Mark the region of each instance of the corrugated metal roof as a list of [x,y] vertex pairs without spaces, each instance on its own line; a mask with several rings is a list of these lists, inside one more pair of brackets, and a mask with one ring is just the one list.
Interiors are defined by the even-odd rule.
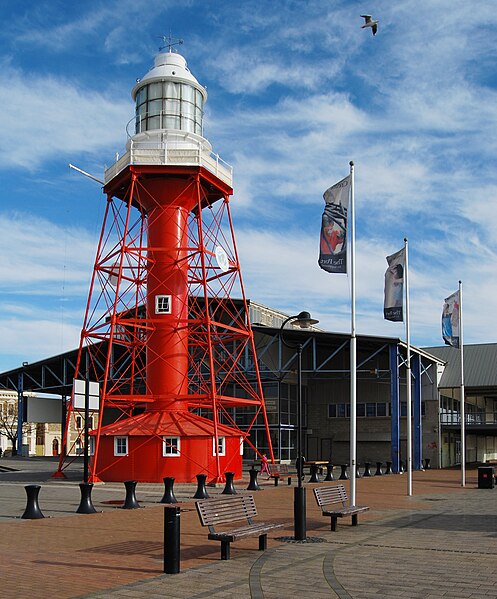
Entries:
[[[464,379],[465,387],[473,387],[477,388],[492,387],[497,387],[497,343],[464,345]],[[447,362],[439,386],[441,388],[452,388],[459,387],[461,383],[460,378],[460,351],[450,346],[441,346],[424,348],[425,350]]]

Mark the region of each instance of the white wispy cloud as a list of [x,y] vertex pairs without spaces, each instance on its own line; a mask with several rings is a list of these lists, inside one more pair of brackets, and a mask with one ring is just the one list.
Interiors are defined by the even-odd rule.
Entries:
[[132,113],[132,104],[126,99],[116,99],[92,90],[81,89],[76,81],[57,77],[20,71],[4,62],[0,71],[0,102],[3,108],[0,114],[0,126],[2,133],[0,140],[0,164],[3,169],[18,167],[32,170],[56,157],[60,160],[65,156],[96,153],[105,148],[122,146],[124,126]]

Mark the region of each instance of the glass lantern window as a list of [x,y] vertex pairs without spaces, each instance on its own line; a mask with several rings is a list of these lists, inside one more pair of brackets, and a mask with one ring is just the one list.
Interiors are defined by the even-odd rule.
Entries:
[[192,104],[195,100],[195,91],[196,91],[192,86],[184,84],[182,84],[181,89],[181,96],[182,100],[188,102],[192,102]]
[[140,89],[136,97],[136,132],[157,129],[177,129],[202,134],[203,99],[201,92],[192,86],[184,83],[177,83],[169,81],[151,83]]
[[160,81],[159,83],[153,83],[148,86],[148,100],[158,99],[163,97],[163,85]]
[[147,87],[149,86],[145,86],[138,91],[136,98],[136,104],[137,106],[144,103],[147,99]]
[[180,97],[180,84],[179,84],[172,82],[164,82],[164,97],[167,98],[172,98],[176,99]]

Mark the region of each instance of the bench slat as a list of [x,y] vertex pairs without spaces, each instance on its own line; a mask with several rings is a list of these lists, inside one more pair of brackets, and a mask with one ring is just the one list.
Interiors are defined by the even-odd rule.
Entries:
[[322,515],[336,517],[344,517],[370,510],[369,507],[363,506],[352,506],[352,507],[335,510],[328,510],[322,509]]
[[231,542],[236,540],[242,538],[264,534],[271,530],[282,527],[282,524],[270,523],[258,523],[249,526],[231,530],[212,532],[208,534],[208,539],[213,540],[226,540]]

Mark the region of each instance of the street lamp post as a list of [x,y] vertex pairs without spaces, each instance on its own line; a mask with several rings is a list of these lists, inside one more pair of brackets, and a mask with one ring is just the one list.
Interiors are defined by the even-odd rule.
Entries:
[[280,328],[280,338],[283,344],[288,348],[296,350],[297,354],[297,457],[296,461],[297,475],[297,487],[294,488],[294,536],[295,540],[300,541],[306,540],[306,498],[305,489],[302,482],[303,476],[302,435],[302,351],[303,347],[302,343],[292,344],[285,341],[283,334],[283,329],[288,322],[292,321],[301,328],[308,328],[319,321],[311,318],[310,312],[302,311],[298,315],[289,317],[284,320]]

